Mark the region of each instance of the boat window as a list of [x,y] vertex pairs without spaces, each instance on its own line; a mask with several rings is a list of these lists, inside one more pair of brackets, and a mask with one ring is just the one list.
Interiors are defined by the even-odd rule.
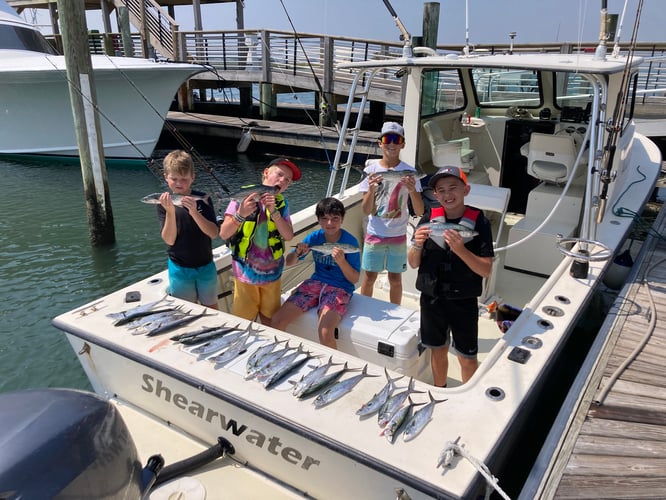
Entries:
[[12,50],[24,50],[49,54],[53,55],[57,55],[57,53],[40,32],[31,29],[7,25],[0,25],[0,48]]
[[423,72],[423,86],[421,108],[421,112],[422,116],[430,116],[450,111],[456,111],[464,109],[466,100],[461,81],[460,71],[453,69],[427,70]]
[[555,104],[558,109],[569,108],[577,108],[584,109],[592,102],[593,96],[593,90],[591,82],[579,73],[565,72],[555,72]]
[[481,107],[508,107],[512,106],[524,108],[539,108],[542,104],[542,98],[541,81],[539,72],[531,70],[520,70],[500,68],[472,68],[470,71],[477,102]]

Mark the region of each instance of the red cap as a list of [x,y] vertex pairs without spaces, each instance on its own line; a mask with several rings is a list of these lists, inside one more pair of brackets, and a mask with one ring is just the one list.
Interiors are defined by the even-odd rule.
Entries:
[[268,165],[269,167],[274,166],[285,166],[289,168],[292,172],[292,181],[298,181],[301,177],[301,172],[297,165],[290,160],[286,158],[279,158],[274,160]]

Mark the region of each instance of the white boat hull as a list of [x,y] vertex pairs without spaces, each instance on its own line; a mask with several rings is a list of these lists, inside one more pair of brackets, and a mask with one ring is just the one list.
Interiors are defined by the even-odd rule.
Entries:
[[[180,85],[202,68],[187,64],[157,63],[149,60],[92,56],[100,129],[106,158],[121,159],[146,159],[150,157],[160,136],[166,114]],[[0,154],[12,155],[19,154],[75,157],[79,156],[64,60],[63,56],[23,55],[19,57],[4,58],[0,63],[0,105],[5,126],[0,137]]]

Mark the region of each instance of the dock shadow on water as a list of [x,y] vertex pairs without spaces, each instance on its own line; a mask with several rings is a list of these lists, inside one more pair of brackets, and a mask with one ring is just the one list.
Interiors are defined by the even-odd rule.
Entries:
[[[163,179],[141,165],[108,165],[107,170],[116,239],[115,245],[91,247],[80,166],[77,162],[38,161],[0,158],[0,174],[4,181],[3,195],[0,199],[0,208],[4,215],[0,223],[0,271],[3,283],[0,299],[0,320],[4,324],[0,360],[4,376],[0,378],[0,392],[41,387],[63,387],[90,389],[88,381],[64,335],[51,326],[51,319],[64,311],[70,310],[162,270],[166,267],[165,247],[160,237],[155,207],[143,204],[139,201],[144,195],[167,189]],[[221,144],[213,150],[198,151],[231,189],[260,180],[263,168],[274,156],[237,154],[235,148]],[[320,162],[297,160],[306,182],[294,183],[285,194],[293,212],[314,204],[325,191],[329,175],[328,165]],[[198,169],[194,188],[208,191],[219,189],[210,175]],[[159,149],[154,153],[158,163],[171,149]],[[227,200],[221,200],[221,210],[226,207]],[[215,247],[223,243],[217,238]]]

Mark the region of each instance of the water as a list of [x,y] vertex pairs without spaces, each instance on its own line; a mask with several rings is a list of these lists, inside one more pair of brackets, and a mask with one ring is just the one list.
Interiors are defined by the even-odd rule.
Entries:
[[[142,204],[138,200],[147,194],[167,189],[163,180],[144,166],[108,166],[108,178],[117,242],[108,248],[91,247],[79,164],[0,159],[0,176],[3,180],[0,210],[4,214],[0,224],[0,321],[3,341],[0,345],[0,392],[41,387],[65,387],[91,390],[87,379],[63,333],[50,324],[53,317],[162,270],[166,265],[165,246],[161,240],[154,206]],[[263,170],[272,157],[264,155],[237,155],[234,144],[218,142],[214,149],[197,149],[207,164],[232,191],[245,184],[259,181]],[[298,159],[297,163],[303,171],[303,179],[292,185],[286,193],[292,213],[308,206],[325,195],[329,175],[328,164]],[[209,192],[219,189],[213,177],[203,168],[198,168],[194,187]],[[161,159],[170,150],[157,150],[154,157]],[[220,208],[225,209],[227,201],[219,200]],[[218,238],[213,245],[222,244]]]

